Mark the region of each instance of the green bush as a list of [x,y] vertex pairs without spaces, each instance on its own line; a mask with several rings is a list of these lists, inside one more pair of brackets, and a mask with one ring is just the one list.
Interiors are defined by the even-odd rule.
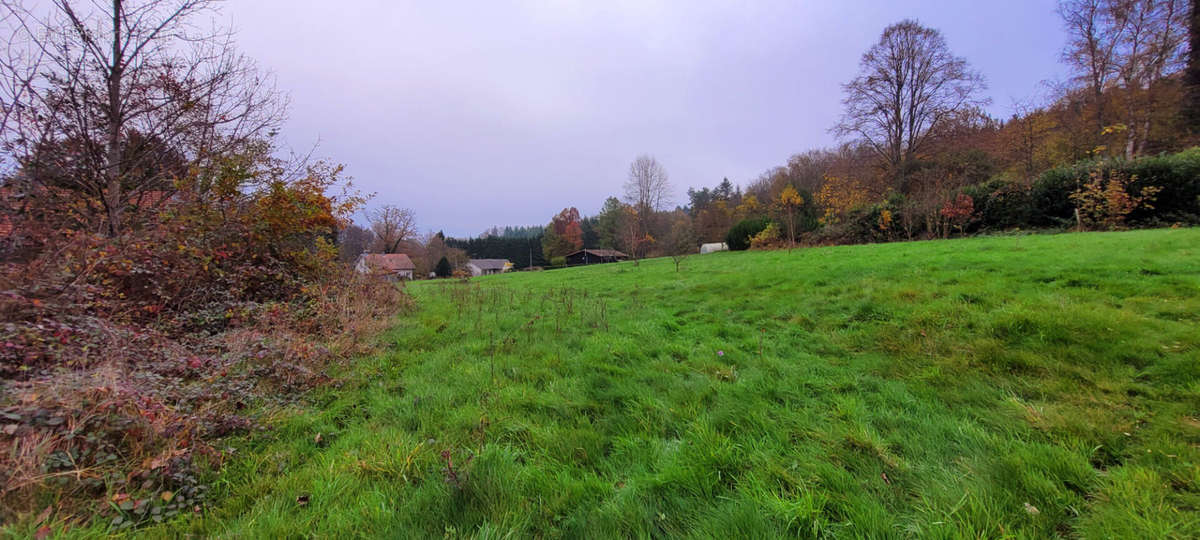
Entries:
[[551,267],[556,268],[563,268],[567,266],[566,256],[554,256],[556,257],[551,257],[550,262]]
[[973,199],[975,211],[975,230],[1004,230],[1030,226],[1033,210],[1032,191],[1028,186],[1004,178],[996,178],[981,184],[966,187],[962,191]]
[[772,221],[768,218],[752,218],[742,220],[733,226],[726,235],[726,242],[730,250],[735,251],[747,250],[750,246],[751,239],[756,235],[767,227]]
[[1136,210],[1128,217],[1131,224],[1149,225],[1167,222],[1200,223],[1200,146],[1174,154],[1141,158],[1133,160],[1116,159],[1101,161],[1083,161],[1069,166],[1048,170],[1035,181],[1030,194],[1031,208],[1030,224],[1037,226],[1060,226],[1073,223],[1074,206],[1069,197],[1097,170],[1106,177],[1118,172],[1127,177],[1137,177],[1131,187],[1133,196],[1139,194],[1142,188],[1152,186],[1161,188],[1150,207]]
[[1125,172],[1131,177],[1137,177],[1132,187],[1135,192],[1146,186],[1157,186],[1160,190],[1150,208],[1135,210],[1129,217],[1130,221],[1135,223],[1150,224],[1157,222],[1177,222],[1200,223],[1200,146],[1174,154],[1150,157],[1122,163]]
[[1070,195],[1078,189],[1081,179],[1086,177],[1088,172],[1096,163],[1088,160],[1068,167],[1062,167],[1046,171],[1035,180],[1030,193],[1031,205],[1031,214],[1030,225],[1048,227],[1062,226],[1071,223],[1074,210]]

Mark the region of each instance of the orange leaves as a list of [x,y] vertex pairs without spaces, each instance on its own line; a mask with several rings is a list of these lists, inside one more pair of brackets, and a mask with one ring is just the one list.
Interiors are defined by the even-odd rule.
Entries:
[[1127,176],[1117,171],[1113,171],[1106,174],[1099,170],[1093,170],[1090,175],[1089,180],[1069,196],[1077,209],[1080,227],[1101,225],[1110,228],[1119,228],[1123,226],[1128,215],[1136,209],[1153,209],[1152,205],[1162,188],[1155,186],[1144,186],[1135,193],[1131,188],[1137,181],[1137,175]]
[[972,197],[964,193],[959,193],[954,200],[948,201],[944,204],[940,211],[941,216],[955,224],[959,224],[969,218],[974,213],[974,202]]

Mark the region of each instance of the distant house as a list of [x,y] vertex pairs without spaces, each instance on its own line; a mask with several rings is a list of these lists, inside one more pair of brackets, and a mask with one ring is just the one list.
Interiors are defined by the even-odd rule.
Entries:
[[466,266],[472,276],[497,274],[509,271],[513,267],[513,263],[505,259],[470,259]]
[[355,265],[355,270],[362,274],[382,277],[391,280],[408,280],[413,278],[415,266],[407,254],[365,254],[361,254]]
[[705,254],[724,251],[728,250],[727,244],[722,242],[723,243],[705,243],[700,246],[700,253]]
[[568,266],[572,266],[623,261],[629,259],[628,255],[616,250],[606,249],[583,249],[570,254],[565,257]]

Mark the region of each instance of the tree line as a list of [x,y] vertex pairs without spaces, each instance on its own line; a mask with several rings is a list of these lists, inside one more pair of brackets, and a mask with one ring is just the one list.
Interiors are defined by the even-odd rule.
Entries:
[[674,205],[666,168],[651,155],[638,156],[630,165],[622,197],[609,197],[596,217],[582,218],[573,206],[552,217],[542,237],[542,251],[548,263],[583,246],[621,249],[634,258],[692,252],[700,242],[726,242],[733,249],[923,238],[1018,227],[1087,227],[1200,222],[1200,190],[1195,179],[1195,151],[1157,158],[1200,142],[1200,70],[1197,66],[1197,20],[1195,3],[1182,0],[1063,0],[1056,8],[1069,39],[1060,56],[1075,76],[1054,86],[1047,102],[1017,102],[1010,118],[995,118],[984,112],[986,78],[952,50],[940,31],[908,19],[889,26],[861,57],[858,75],[843,85],[843,114],[830,131],[842,141],[837,147],[804,151],[740,186],[725,178],[711,187],[689,188],[682,204]]
[[[843,84],[842,117],[830,130],[841,141],[837,147],[807,150],[739,186],[725,177],[714,185],[686,189],[686,200],[674,201],[667,168],[652,155],[639,155],[630,164],[621,194],[607,197],[596,216],[583,216],[574,205],[563,208],[543,226],[493,227],[475,238],[453,239],[434,234],[420,239],[402,224],[403,211],[379,209],[370,216],[370,231],[347,229],[342,236],[348,259],[365,249],[413,253],[421,271],[431,270],[442,256],[459,266],[469,258],[505,258],[519,268],[562,265],[567,254],[583,248],[619,249],[633,258],[693,253],[699,244],[724,242],[734,249],[940,237],[968,232],[1018,227],[1094,226],[1099,223],[1150,223],[1145,210],[1170,195],[1188,198],[1187,156],[1170,166],[1172,174],[1132,179],[1116,164],[1182,150],[1196,143],[1200,103],[1195,47],[1195,7],[1182,0],[1063,0],[1056,10],[1070,39],[1060,55],[1074,76],[1053,86],[1049,100],[1017,102],[1010,118],[994,118],[985,112],[987,79],[951,49],[941,32],[909,19],[888,26],[862,55],[857,76]],[[1200,209],[1187,207],[1154,215],[1158,221],[1195,222]],[[1061,169],[1076,170],[1071,185],[1063,185]],[[1095,214],[1104,207],[1108,217]]]

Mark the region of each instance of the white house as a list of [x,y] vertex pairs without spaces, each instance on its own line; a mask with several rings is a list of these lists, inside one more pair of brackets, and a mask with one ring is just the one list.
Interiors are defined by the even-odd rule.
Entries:
[[466,268],[470,271],[472,276],[486,275],[503,273],[508,271],[513,267],[513,263],[504,259],[472,259],[467,263]]
[[727,251],[728,247],[726,243],[706,243],[701,245],[700,250],[700,254],[705,254],[723,251]]
[[355,265],[355,270],[359,273],[383,277],[390,280],[412,280],[415,269],[415,265],[406,254],[364,254],[360,255]]

